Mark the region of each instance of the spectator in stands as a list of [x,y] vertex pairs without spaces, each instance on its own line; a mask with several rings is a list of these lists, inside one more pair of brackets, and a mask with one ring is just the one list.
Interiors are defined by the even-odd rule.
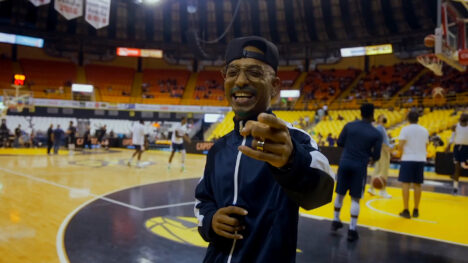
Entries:
[[328,146],[332,147],[335,146],[335,139],[333,138],[331,133],[329,133],[326,139],[328,143]]
[[57,128],[56,128],[53,133],[54,147],[54,154],[58,154],[61,143],[62,140],[64,135],[64,131],[61,129],[60,125],[57,125]]
[[429,140],[434,146],[435,147],[439,147],[444,145],[444,143],[442,139],[440,137],[436,132],[433,132],[430,137]]
[[337,120],[340,121],[344,120],[343,116],[342,116],[339,114],[338,113]]
[[317,143],[319,147],[324,146],[325,146],[325,142],[322,135],[320,134],[322,133],[318,133],[317,138]]
[[411,124],[401,129],[399,140],[399,148],[402,152],[399,175],[398,179],[402,184],[402,189],[404,209],[399,216],[410,219],[411,217],[408,207],[409,205],[409,189],[411,184],[413,184],[414,194],[414,207],[412,217],[419,217],[419,210],[418,210],[421,197],[421,185],[424,180],[424,167],[426,163],[427,147],[429,140],[429,133],[425,128],[417,124],[419,117],[419,113],[415,110],[411,110],[408,114],[408,120]]
[[2,119],[0,127],[0,143],[1,143],[3,148],[7,147],[9,136],[9,129],[7,127],[6,123],[6,119]]
[[20,146],[20,140],[22,132],[21,129],[21,125],[18,125],[14,132],[15,137],[14,138],[14,147],[17,148]]
[[51,150],[53,146],[54,140],[54,133],[53,124],[50,124],[50,125],[47,131],[47,154],[49,155]]

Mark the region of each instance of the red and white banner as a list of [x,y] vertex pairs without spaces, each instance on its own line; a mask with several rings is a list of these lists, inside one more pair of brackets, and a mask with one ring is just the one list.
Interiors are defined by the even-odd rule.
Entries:
[[50,2],[50,0],[29,0],[33,5],[37,7],[43,5],[49,4]]
[[464,50],[460,50],[458,51],[459,59],[459,63],[462,65],[468,65],[468,49],[462,49]]
[[94,27],[94,28],[99,29],[108,25],[109,23],[110,8],[111,0],[86,0],[86,5],[85,20]]
[[54,7],[57,12],[58,12],[68,20],[69,20],[82,16],[83,12],[83,0],[55,0]]

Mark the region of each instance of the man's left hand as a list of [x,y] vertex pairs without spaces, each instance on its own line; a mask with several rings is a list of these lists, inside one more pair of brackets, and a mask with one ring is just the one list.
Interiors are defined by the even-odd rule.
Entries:
[[[267,162],[275,167],[280,168],[286,165],[290,160],[293,150],[293,146],[288,128],[284,122],[273,115],[264,113],[261,113],[258,117],[258,121],[248,121],[241,132],[241,136],[251,136],[254,138],[252,142],[252,147],[246,146],[239,146],[238,149],[245,155],[258,160]],[[262,152],[257,146],[260,146],[259,141],[264,143]]]

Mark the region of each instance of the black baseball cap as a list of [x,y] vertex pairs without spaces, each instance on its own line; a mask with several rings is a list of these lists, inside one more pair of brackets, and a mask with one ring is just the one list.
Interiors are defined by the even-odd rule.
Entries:
[[[278,50],[275,44],[261,37],[255,36],[246,36],[248,37],[235,38],[228,44],[225,56],[226,66],[234,60],[242,58],[251,58],[259,60],[269,65],[277,72],[279,56]],[[244,50],[245,46],[252,46],[257,48],[263,52],[263,54],[257,52]]]

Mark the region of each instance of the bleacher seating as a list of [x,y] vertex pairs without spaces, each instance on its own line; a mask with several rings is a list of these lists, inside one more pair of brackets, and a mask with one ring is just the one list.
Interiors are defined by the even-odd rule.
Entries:
[[[427,107],[432,106],[441,106],[445,104],[448,98],[452,98],[460,96],[464,92],[466,93],[468,85],[468,72],[463,73],[449,66],[443,66],[444,76],[435,76],[432,72],[428,72],[420,77],[417,82],[401,95],[401,102],[407,105],[414,106],[421,102],[420,98],[422,98],[422,104]],[[438,93],[437,90],[440,86],[442,94]]]
[[339,103],[346,107],[354,107],[362,100],[372,101],[376,106],[382,106],[384,102],[395,96],[397,92],[416,76],[423,68],[420,64],[414,63],[401,63],[391,66],[383,66],[373,67],[368,74],[360,80],[356,87],[354,87],[346,98]]
[[187,70],[167,69],[147,69],[143,71],[143,77],[142,96],[143,98],[142,103],[179,104],[191,73]]
[[[4,58],[0,59],[0,90],[3,89],[10,89],[11,87],[10,85],[12,81],[13,76],[12,63],[10,59],[2,59]],[[2,95],[1,93],[0,96]]]
[[224,94],[224,89],[223,85],[224,81],[222,75],[220,71],[201,71],[198,76],[194,93],[193,94],[193,99],[194,104],[199,105],[216,105],[223,106],[227,105]]
[[91,64],[85,66],[85,70],[88,83],[94,85],[97,93],[98,91],[101,96],[101,100],[106,102],[121,103],[129,103],[130,99],[135,70],[131,68],[97,65]]
[[316,70],[308,72],[305,82],[303,84],[301,92],[302,94],[302,98],[296,107],[296,109],[304,109],[313,107],[313,104],[308,102],[314,101],[318,101],[324,104],[328,104],[350,85],[359,74],[361,70],[354,69],[340,70],[342,69],[333,70]]
[[280,78],[281,82],[281,89],[290,89],[293,85],[300,74],[300,71],[296,70],[279,70],[278,73],[278,77]]
[[77,73],[76,65],[70,62],[65,62],[48,60],[20,59],[20,64],[26,77],[27,77],[26,84],[32,90],[34,98],[64,99],[71,99],[71,92],[70,87],[72,83],[76,81]]

